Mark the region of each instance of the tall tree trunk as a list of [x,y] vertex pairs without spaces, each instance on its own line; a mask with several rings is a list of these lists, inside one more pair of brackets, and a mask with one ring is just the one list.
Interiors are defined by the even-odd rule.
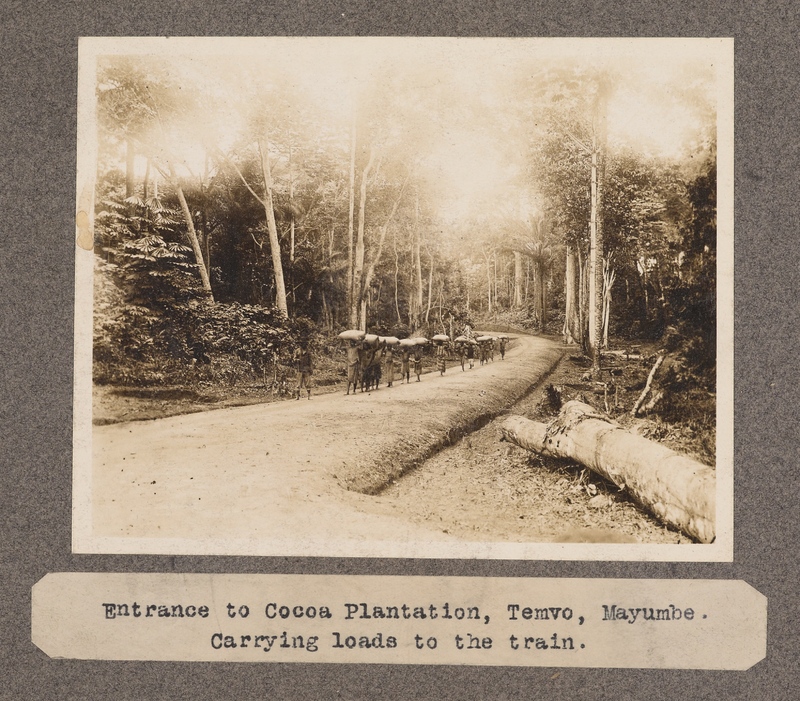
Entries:
[[405,183],[404,183],[397,198],[394,202],[391,210],[386,220],[381,228],[377,246],[370,262],[363,280],[363,291],[359,297],[365,302],[361,306],[361,330],[366,331],[366,293],[371,286],[374,275],[375,269],[381,258],[383,248],[388,228],[395,215],[405,189]]
[[580,339],[582,350],[586,353],[590,353],[589,340],[589,316],[588,312],[589,306],[589,264],[585,254],[578,248],[578,257],[580,278],[579,291],[579,305]]
[[433,255],[429,252],[430,264],[428,280],[428,293],[427,306],[425,316],[425,323],[428,324],[429,320],[429,316],[432,304],[432,285],[434,262]]
[[205,264],[209,277],[211,273],[210,248],[210,233],[208,223],[208,216],[207,212],[208,208],[208,198],[207,191],[209,180],[209,156],[206,151],[204,162],[203,176],[200,184],[201,198],[201,217],[200,221],[202,233],[202,241],[205,252]]
[[420,217],[419,192],[417,188],[415,203],[415,249],[414,253],[415,259],[415,268],[417,284],[416,289],[417,304],[416,323],[418,325],[424,298],[424,286],[423,282],[421,258],[422,234],[420,227]]
[[598,82],[593,109],[594,114],[592,160],[592,193],[590,232],[590,314],[589,325],[593,372],[597,377],[600,372],[600,350],[602,334],[603,284],[603,208],[605,169],[606,133],[608,88],[605,77],[601,77]]
[[596,265],[594,278],[596,298],[592,301],[595,309],[595,337],[597,345],[593,350],[593,371],[599,376],[601,364],[601,357],[600,348],[602,344],[603,320],[602,315],[604,304],[604,223],[603,208],[605,184],[605,138],[603,134],[598,157],[597,204],[596,246],[597,250]]
[[606,258],[604,262],[603,295],[603,325],[602,344],[604,348],[608,348],[608,340],[610,321],[610,314],[612,295],[612,289],[616,276],[616,272],[613,268],[611,258]]
[[412,236],[412,249],[411,253],[413,268],[412,279],[413,277],[412,293],[409,300],[409,324],[413,330],[418,328],[424,300],[424,289],[421,260],[420,204],[419,203],[419,190],[415,187],[415,213],[414,226]]
[[526,258],[525,284],[524,296],[524,300],[527,305],[529,297],[530,277],[530,271],[531,267],[529,258]]
[[548,310],[547,287],[547,266],[544,261],[540,261],[539,264],[540,271],[539,275],[540,281],[540,290],[541,298],[540,302],[541,312],[541,331],[544,332],[548,321]]
[[149,196],[149,185],[151,170],[151,162],[148,157],[146,161],[146,166],[144,178],[143,189],[143,201],[147,203]]
[[486,252],[484,250],[484,255],[486,263],[487,283],[487,313],[491,315],[492,309],[492,278],[491,274],[492,270],[491,265],[491,260]]
[[592,356],[594,366],[595,350],[600,350],[598,341],[599,335],[595,321],[599,313],[595,302],[600,291],[596,271],[600,269],[598,262],[597,229],[598,212],[597,199],[598,171],[597,137],[595,133],[593,137],[593,146],[591,160],[591,196],[590,223],[590,238],[588,272],[589,295],[588,316],[589,339],[588,343]]
[[536,327],[537,331],[541,332],[543,327],[542,322],[544,312],[542,306],[542,301],[543,297],[541,288],[543,282],[541,269],[541,265],[538,259],[534,258],[532,261],[533,277],[533,293],[534,313],[536,320]]
[[439,289],[437,297],[438,309],[438,316],[442,333],[446,333],[443,318],[443,291],[444,283],[440,281]]
[[498,305],[497,301],[498,297],[498,286],[497,263],[497,255],[495,254],[493,261],[494,285],[494,292],[493,296],[495,304],[495,308],[497,309]]
[[290,216],[290,253],[289,258],[292,267],[295,259],[295,219],[294,196],[294,182],[293,173],[292,150],[290,146],[289,153],[289,194]]
[[[354,106],[352,119],[351,132],[350,166],[349,171],[349,204],[348,227],[348,257],[346,299],[346,303],[348,311],[352,318],[353,298],[354,250],[354,221],[355,199],[355,170],[356,148],[356,113]],[[351,328],[356,325],[351,323]]]
[[580,328],[579,299],[580,295],[578,283],[577,258],[576,252],[573,246],[568,245],[566,253],[565,286],[565,318],[563,332],[565,344],[573,344],[580,343],[581,327]]
[[521,309],[523,302],[523,276],[522,253],[518,251],[514,251],[514,288],[514,298],[513,305],[515,309]]
[[171,161],[169,161],[169,167],[171,179],[176,192],[187,229],[188,238],[193,251],[200,275],[203,288],[207,293],[213,302],[213,294],[211,285],[200,244],[191,214],[181,186]]
[[330,311],[327,304],[325,292],[324,288],[322,288],[321,293],[321,297],[323,316],[323,324],[325,329],[329,331],[333,331],[333,325],[330,318]]
[[424,281],[422,272],[421,255],[421,237],[418,228],[415,235],[414,251],[415,261],[414,267],[415,277],[415,286],[414,293],[415,301],[413,322],[412,326],[415,327],[419,326],[422,307],[424,302]]
[[[329,289],[335,290],[335,283],[332,266],[335,235],[335,225],[332,221],[328,239],[327,258],[327,264]],[[332,332],[338,322],[338,309],[334,303],[329,309],[330,322],[328,328]],[[324,296],[324,287],[323,294]]]
[[402,324],[402,318],[399,305],[399,255],[397,243],[397,236],[395,231],[393,237],[394,258],[395,262],[394,277],[394,299],[398,325]]
[[265,197],[263,201],[267,221],[276,291],[276,305],[280,311],[288,316],[288,310],[285,285],[280,247],[274,213],[271,173],[269,159],[269,143],[266,137],[261,137],[258,142],[261,159],[262,173],[265,185]]
[[367,327],[367,293],[365,293],[360,296],[359,309],[359,323],[358,328],[359,328],[366,333]]
[[366,323],[362,316],[364,308],[361,303],[364,292],[362,279],[365,260],[365,243],[364,239],[365,227],[365,212],[368,178],[375,160],[375,148],[370,147],[369,159],[361,175],[359,206],[359,212],[355,250],[353,275],[352,302],[350,313],[350,328],[360,328]]
[[294,182],[293,173],[292,150],[290,145],[289,152],[289,197],[290,219],[290,240],[289,263],[289,271],[291,295],[293,306],[293,314],[297,307],[296,298],[296,290],[294,270],[295,252],[295,231],[296,227],[294,199]]

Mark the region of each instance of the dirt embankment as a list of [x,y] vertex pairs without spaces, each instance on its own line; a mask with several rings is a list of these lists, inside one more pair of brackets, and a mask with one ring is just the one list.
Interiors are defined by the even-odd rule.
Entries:
[[[550,341],[531,337],[518,337],[502,361],[498,352],[494,360],[464,371],[458,366],[448,369],[444,377],[433,383],[424,381],[402,396],[389,396],[389,388],[380,398],[393,402],[380,428],[370,455],[352,463],[339,473],[339,483],[347,489],[367,494],[377,493],[401,475],[423,463],[429,457],[483,426],[529,392],[559,363],[563,350]],[[417,384],[412,374],[412,385]]]
[[442,531],[413,526],[402,511],[370,496],[444,446],[520,398],[558,362],[563,350],[560,344],[542,338],[524,337],[501,359],[462,373],[460,366],[449,368],[443,378],[432,372],[416,382],[385,387],[371,393],[312,395],[312,400],[290,401],[174,416],[156,421],[139,421],[94,427],[92,481],[93,528],[96,535],[197,541],[243,539],[272,544],[289,538],[304,543],[300,546],[274,546],[274,552],[328,553],[332,540],[407,540],[410,555],[414,553],[413,542],[453,538]]
[[[386,387],[385,377],[378,392],[373,390],[376,402],[386,414],[386,419],[378,422],[365,417],[361,434],[371,441],[371,449],[337,473],[339,484],[349,490],[373,495],[400,475],[420,464],[430,456],[484,425],[504,409],[522,397],[558,363],[562,351],[550,341],[528,336],[513,337],[503,361],[498,351],[483,367],[476,358],[474,369],[462,371],[458,361],[450,361],[442,381],[431,384],[429,380],[440,377],[431,358],[427,359],[422,381],[417,385],[415,374],[411,375],[412,390],[401,394],[394,390],[402,383],[397,371],[393,389]],[[202,391],[177,388],[118,389],[95,387],[93,424],[103,425],[133,420],[139,421],[224,408],[269,403],[292,398],[273,394],[261,388],[222,389]],[[314,398],[344,390],[344,384],[329,384],[322,387],[315,383]]]
[[[468,541],[689,544],[691,539],[659,522],[613,485],[576,463],[540,456],[501,440],[500,425],[507,413],[520,414],[539,421],[549,421],[557,410],[552,404],[554,390],[567,399],[579,396],[603,404],[603,394],[593,395],[591,383],[583,382],[580,377],[586,370],[583,361],[576,362],[566,355],[553,372],[529,394],[482,428],[428,459],[422,466],[390,484],[379,496],[417,526],[435,529]],[[653,432],[661,423],[644,419],[637,422],[641,433]],[[628,369],[628,382],[637,386],[639,375],[647,372],[644,367]],[[620,410],[639,393],[631,389],[620,401]],[[672,447],[681,451],[692,447],[685,441],[675,441],[673,435]]]
[[646,349],[639,361],[611,355],[604,357],[602,383],[587,377],[590,362],[575,352],[567,351],[554,370],[525,396],[466,438],[430,457],[418,468],[391,482],[379,495],[413,523],[470,541],[691,544],[689,537],[660,523],[615,486],[579,464],[540,456],[502,441],[500,425],[508,412],[546,423],[556,415],[562,403],[576,398],[609,412],[622,426],[713,465],[713,422],[698,423],[694,418],[679,424],[668,424],[655,417],[631,418],[629,412],[644,385],[652,361],[650,349]]

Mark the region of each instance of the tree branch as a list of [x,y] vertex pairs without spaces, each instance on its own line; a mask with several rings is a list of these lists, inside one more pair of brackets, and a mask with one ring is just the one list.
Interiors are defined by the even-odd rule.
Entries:
[[253,196],[263,207],[267,206],[266,202],[254,191],[241,172],[233,160],[228,156],[219,148],[215,146],[215,150],[223,157],[223,159],[233,167],[242,182]]
[[400,192],[394,202],[391,210],[385,222],[381,228],[381,233],[377,249],[371,261],[364,279],[363,288],[368,288],[371,283],[375,268],[382,254],[382,250],[389,225],[394,217],[405,190],[409,178],[405,179],[401,187]]

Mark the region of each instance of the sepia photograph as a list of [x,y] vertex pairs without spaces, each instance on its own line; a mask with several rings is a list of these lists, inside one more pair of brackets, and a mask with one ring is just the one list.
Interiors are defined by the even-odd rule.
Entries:
[[270,38],[82,38],[79,45],[73,500],[73,552],[88,553],[580,560],[732,561],[733,551],[733,42],[729,39]]

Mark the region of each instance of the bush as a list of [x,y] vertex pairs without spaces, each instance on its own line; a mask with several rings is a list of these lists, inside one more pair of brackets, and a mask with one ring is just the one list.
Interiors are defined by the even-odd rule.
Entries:
[[271,375],[274,364],[287,363],[300,343],[316,344],[318,336],[312,321],[304,318],[289,320],[279,309],[235,303],[214,303],[207,299],[176,300],[170,303],[162,297],[149,306],[144,299],[134,304],[117,284],[119,267],[97,258],[95,274],[94,353],[94,378],[96,382],[140,385],[208,382],[232,385],[264,380]]

